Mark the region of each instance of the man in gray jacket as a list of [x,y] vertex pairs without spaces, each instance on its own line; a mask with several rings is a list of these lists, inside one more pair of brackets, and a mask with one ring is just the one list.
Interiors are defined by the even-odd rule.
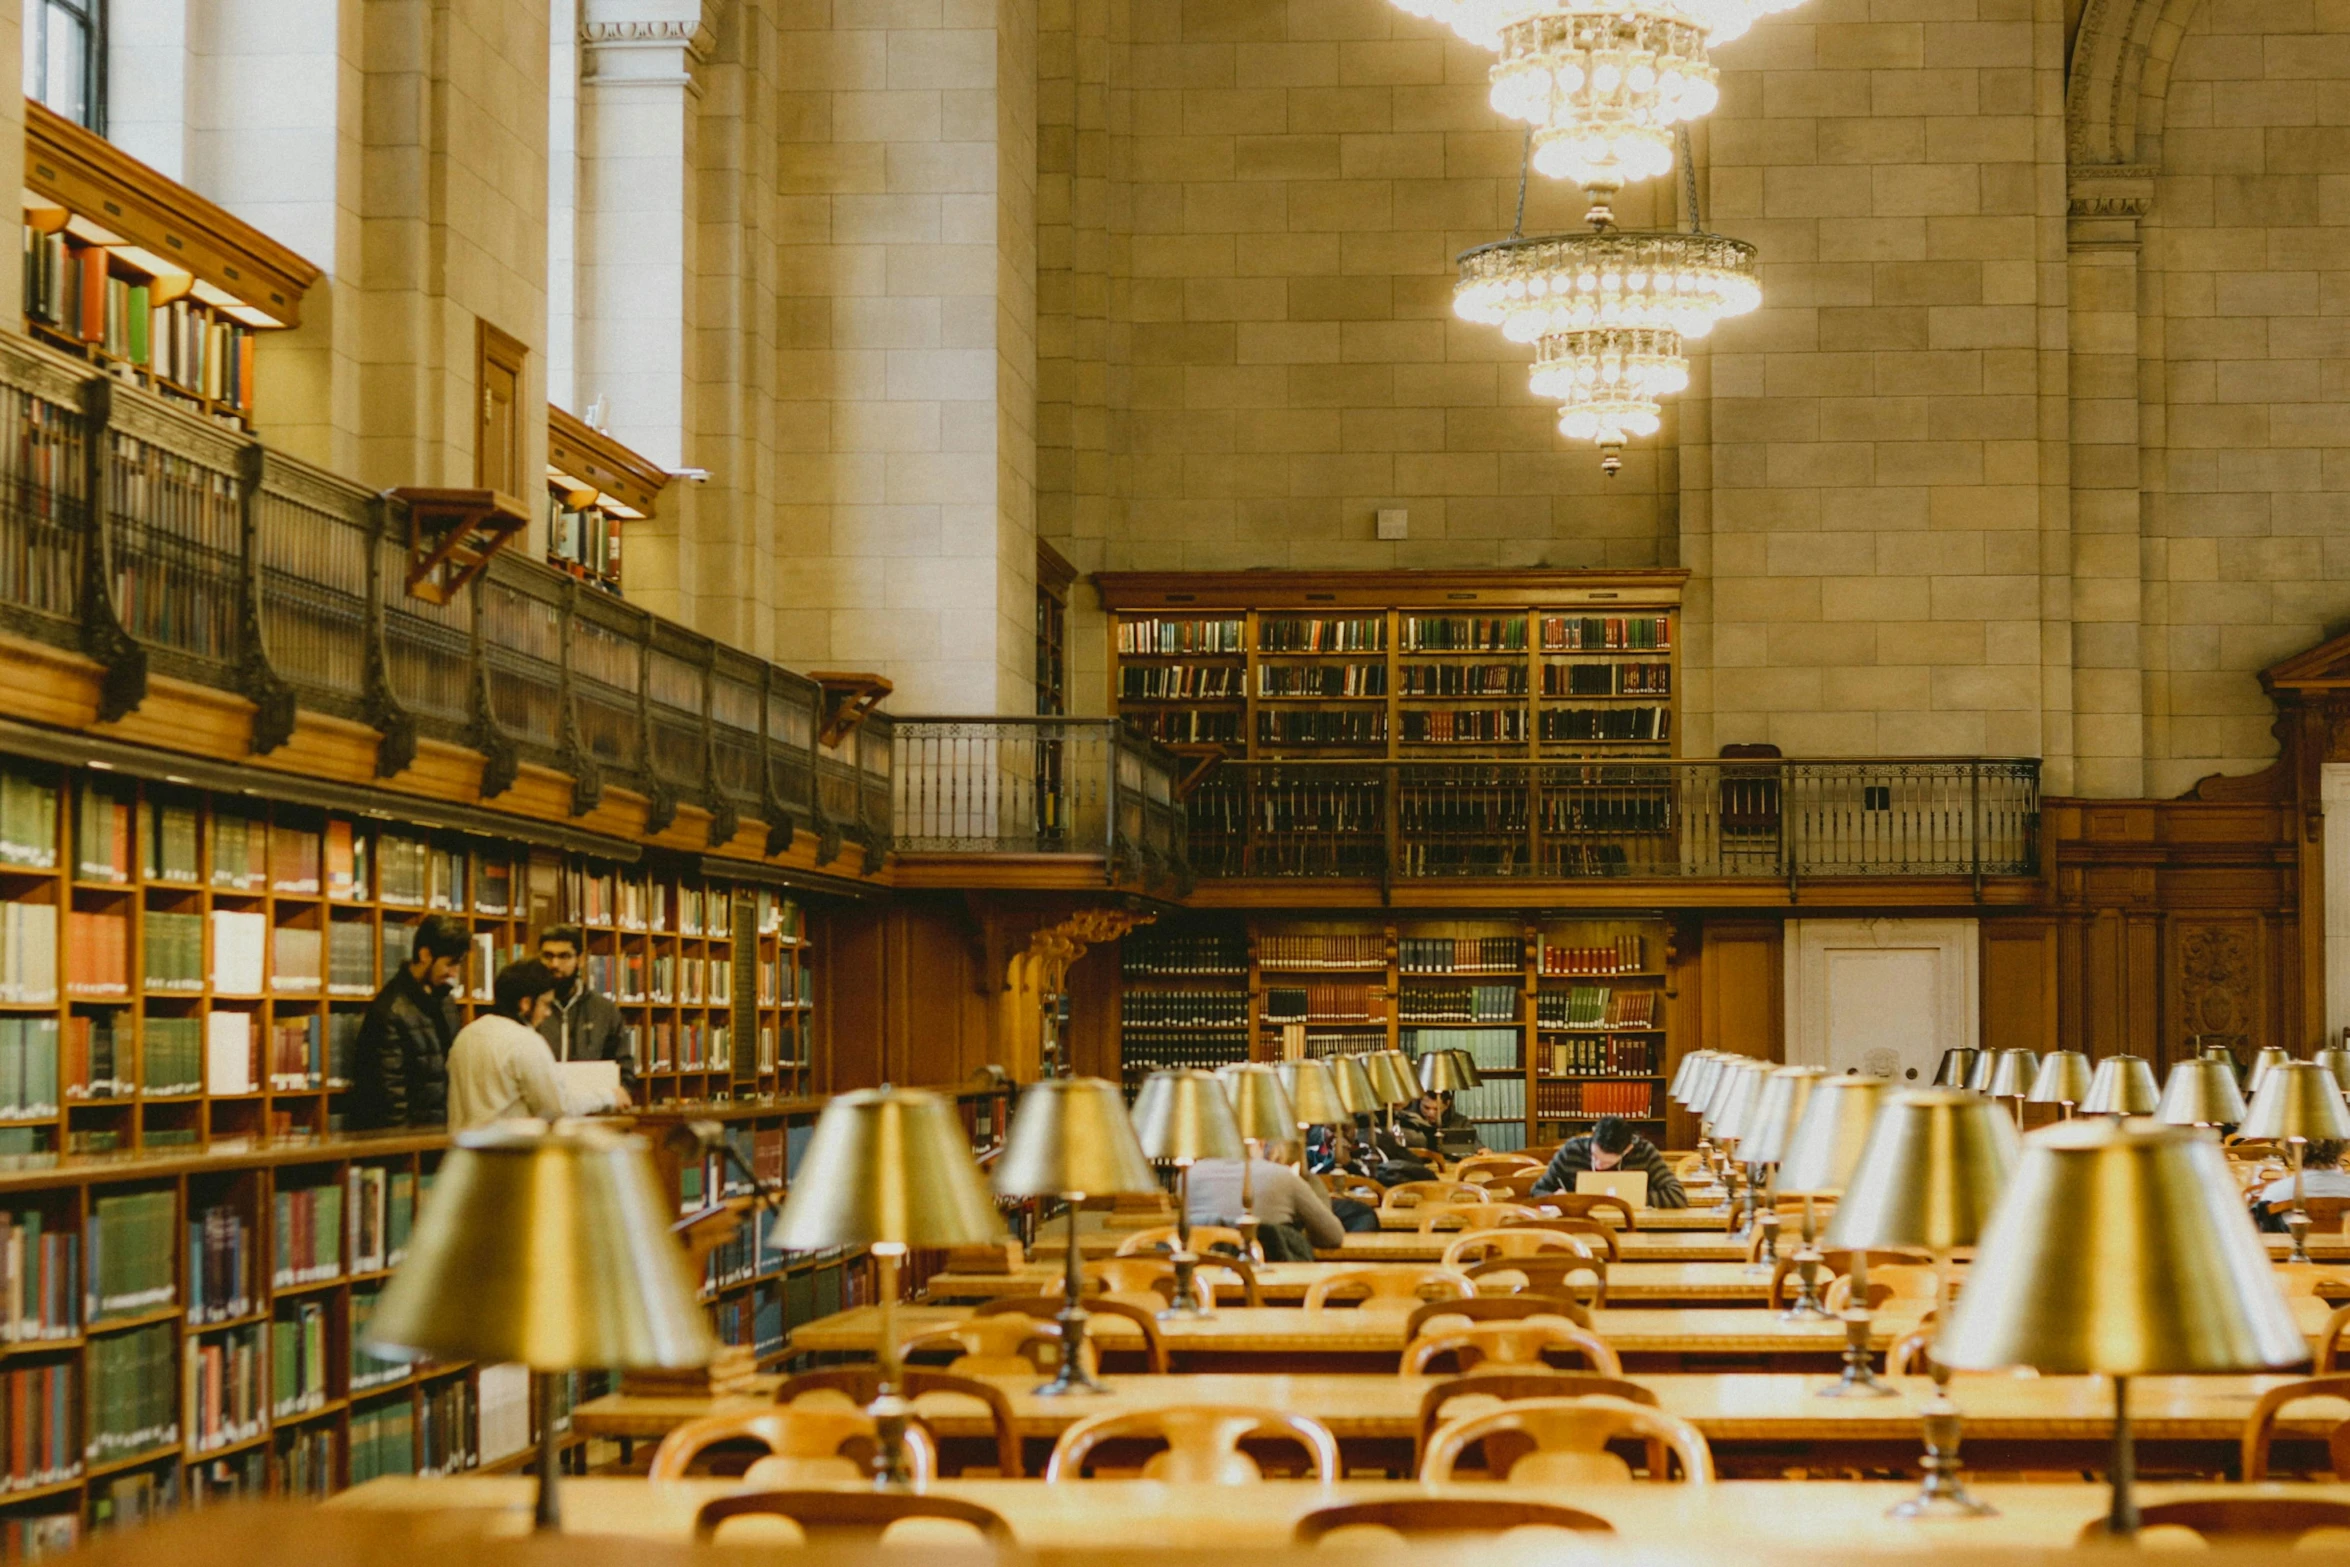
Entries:
[[637,1084],[629,1039],[619,1010],[611,998],[591,988],[583,972],[584,935],[576,925],[560,924],[545,928],[539,940],[539,959],[556,977],[552,1005],[537,1026],[558,1061],[611,1060],[618,1064],[623,1092],[633,1098]]

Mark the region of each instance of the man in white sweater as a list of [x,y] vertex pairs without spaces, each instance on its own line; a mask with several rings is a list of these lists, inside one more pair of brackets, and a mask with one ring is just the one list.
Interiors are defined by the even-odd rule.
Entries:
[[449,1130],[455,1132],[521,1116],[553,1121],[565,1113],[554,1054],[536,1027],[545,1017],[558,981],[549,967],[533,957],[508,964],[495,975],[493,1009],[459,1030],[447,1056]]

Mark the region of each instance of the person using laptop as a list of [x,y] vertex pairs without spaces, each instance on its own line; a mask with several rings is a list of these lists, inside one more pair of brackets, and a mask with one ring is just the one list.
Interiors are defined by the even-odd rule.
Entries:
[[1688,1207],[1688,1197],[1660,1151],[1632,1130],[1631,1122],[1617,1116],[1599,1117],[1590,1133],[1566,1140],[1532,1189],[1533,1196],[1575,1191],[1579,1174],[1624,1170],[1647,1175],[1647,1207],[1677,1209]]
[[1450,1146],[1473,1152],[1477,1141],[1475,1123],[1453,1106],[1451,1094],[1424,1088],[1419,1097],[1398,1112],[1397,1122],[1407,1147],[1443,1152]]

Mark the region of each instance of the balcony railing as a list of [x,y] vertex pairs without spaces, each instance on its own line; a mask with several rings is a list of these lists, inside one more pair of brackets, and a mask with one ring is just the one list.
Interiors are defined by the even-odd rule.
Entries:
[[1098,855],[1150,878],[1183,872],[1186,862],[1184,815],[1175,795],[1180,759],[1111,720],[1050,717],[900,717],[895,721],[896,847],[905,852]]
[[1745,878],[1791,881],[1827,877],[2033,875],[2038,868],[2038,762],[1974,759],[1658,761],[1226,762],[1209,771],[1189,796],[1189,859],[1195,876],[1224,878],[1349,878],[1384,881],[1456,879]]
[[701,636],[508,550],[450,604],[436,605],[406,593],[407,513],[402,503],[296,461],[18,339],[0,345],[0,629],[86,653],[104,669],[101,718],[116,719],[139,706],[155,673],[237,693],[254,702],[253,746],[266,753],[291,737],[298,708],[356,720],[379,731],[378,775],[406,770],[422,737],[467,747],[484,757],[483,795],[503,794],[525,761],[571,777],[575,812],[591,811],[611,785],[651,801],[651,830],[666,828],[682,803],[708,811],[712,845],[730,841],[745,820],[766,824],[769,852],[779,852],[801,828],[818,835],[820,864],[853,840],[873,864],[890,843],[890,717],[874,714],[836,747],[819,750],[823,695],[814,681]]

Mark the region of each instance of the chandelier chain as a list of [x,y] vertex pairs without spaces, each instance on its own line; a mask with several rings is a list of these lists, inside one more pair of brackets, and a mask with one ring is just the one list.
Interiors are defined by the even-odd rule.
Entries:
[[1521,169],[1517,192],[1515,220],[1511,234],[1512,238],[1522,238],[1524,234],[1524,222],[1535,128],[1530,124],[1526,128],[1522,145]]
[[1687,124],[1685,121],[1677,127],[1686,189],[1686,200],[1691,234],[1702,232],[1702,223],[1699,203],[1699,187],[1691,139]]

